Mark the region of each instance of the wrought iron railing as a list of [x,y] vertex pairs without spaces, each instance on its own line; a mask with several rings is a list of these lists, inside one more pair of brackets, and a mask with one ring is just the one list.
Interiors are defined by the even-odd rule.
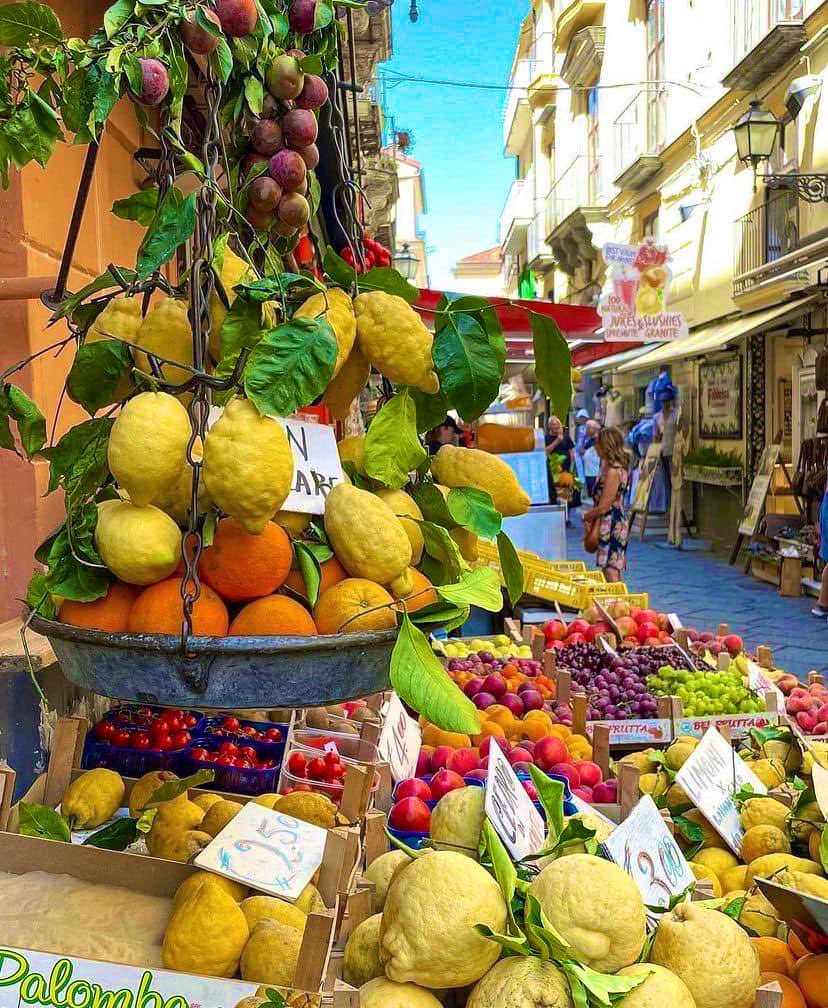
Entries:
[[603,205],[604,180],[600,158],[593,158],[588,155],[578,155],[573,160],[556,179],[546,199],[546,230],[547,236],[552,234],[559,224],[579,207],[594,207]]
[[639,91],[615,120],[613,126],[614,158],[614,169],[616,178],[624,172],[640,157],[647,154],[658,154],[664,146],[666,126],[666,88],[662,86],[652,86]]
[[794,250],[799,241],[799,201],[796,192],[782,189],[768,193],[768,197],[765,202],[736,221],[735,254],[733,277],[733,295],[742,293],[754,285],[757,279],[751,275],[755,271]]
[[733,63],[738,63],[752,49],[780,22],[803,21],[805,16],[805,0],[733,0],[732,38],[733,42]]

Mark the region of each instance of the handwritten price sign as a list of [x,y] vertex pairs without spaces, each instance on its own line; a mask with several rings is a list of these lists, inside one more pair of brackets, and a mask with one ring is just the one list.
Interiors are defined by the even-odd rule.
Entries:
[[670,833],[651,796],[645,795],[623,823],[615,828],[603,845],[611,859],[633,878],[640,891],[646,906],[667,907],[672,896],[678,895],[695,882],[695,876]]
[[414,776],[421,747],[421,731],[416,721],[409,717],[397,695],[393,693],[390,699],[378,745],[380,756],[388,763],[394,780],[398,782]]
[[249,802],[194,860],[198,866],[274,896],[294,902],[309,882],[322,861],[327,834],[326,830]]
[[493,744],[490,749],[485,801],[485,812],[511,855],[519,860],[541,849],[545,834],[544,821],[500,748]]

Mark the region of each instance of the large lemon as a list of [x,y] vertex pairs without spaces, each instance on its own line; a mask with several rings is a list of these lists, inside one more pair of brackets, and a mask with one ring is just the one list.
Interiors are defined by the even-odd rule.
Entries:
[[[137,335],[142,323],[141,298],[118,295],[110,300],[88,329],[83,344],[92,344],[107,339],[120,339],[130,344],[137,343]],[[134,388],[131,373],[121,378],[113,391],[110,401],[114,403],[124,400]]]
[[127,501],[113,500],[99,503],[95,539],[96,547],[107,568],[120,580],[131,584],[148,585],[169,577],[176,569],[181,553],[181,531],[172,519],[161,510],[153,506],[141,507]]
[[337,356],[333,377],[337,376],[352,351],[356,335],[356,319],[351,299],[343,289],[333,288],[323,292],[318,292],[306,300],[294,313],[294,317],[315,319],[320,318],[325,319],[333,330],[337,343]]
[[518,956],[504,959],[497,963],[473,988],[466,1004],[466,1008],[559,1008],[572,1008],[572,1001],[568,982],[563,972],[553,963],[543,961],[538,958]]
[[[136,341],[147,353],[193,367],[193,335],[188,316],[188,306],[186,302],[163,297],[146,316],[138,332]],[[158,360],[165,381],[177,385],[187,382],[192,376],[191,371]],[[136,367],[145,374],[152,374],[149,359],[145,353],[135,352]]]
[[165,393],[146,392],[138,395],[127,402],[112,426],[108,447],[108,465],[113,476],[135,505],[147,505],[170,487],[179,475],[191,433],[190,419],[187,411],[178,399]]
[[423,515],[418,505],[410,495],[401,490],[387,489],[376,490],[376,495],[388,505],[401,522],[411,543],[412,553],[411,565],[416,566],[421,562],[424,546],[424,539],[417,521],[423,521]]
[[472,487],[487,493],[491,496],[495,508],[504,516],[515,516],[523,514],[529,510],[531,499],[521,486],[513,469],[500,458],[480,450],[443,445],[439,450],[432,464],[434,475],[439,483],[450,488]]
[[253,403],[246,399],[236,398],[228,403],[222,415],[208,432],[204,445],[203,479],[209,496],[225,513],[239,521],[250,534],[260,534],[287,497],[292,487],[294,465],[292,453],[285,429],[274,419],[260,415]]
[[178,905],[172,915],[164,936],[162,955],[164,967],[182,972],[229,978],[236,974],[241,956],[249,937],[249,931],[244,915],[235,900],[219,886],[203,883]]
[[696,1008],[695,1002],[688,988],[677,975],[662,967],[649,963],[638,963],[621,969],[617,975],[624,977],[632,977],[647,976],[646,981],[621,1000],[626,1008]]
[[350,354],[335,376],[329,383],[322,397],[322,402],[329,410],[334,419],[341,420],[348,416],[352,404],[366,385],[371,371],[371,364],[355,345]]
[[357,324],[357,344],[360,350],[376,369],[394,383],[413,386],[428,394],[439,392],[439,380],[434,368],[432,354],[433,336],[416,312],[401,297],[381,291],[375,291],[358,295],[354,302]]
[[[223,256],[220,279],[230,306],[236,298],[234,287],[243,281],[254,279],[255,273],[251,266],[230,249],[226,248]],[[214,361],[218,362],[221,357],[221,332],[228,313],[228,309],[215,289],[211,294],[209,304],[210,327],[209,352]]]

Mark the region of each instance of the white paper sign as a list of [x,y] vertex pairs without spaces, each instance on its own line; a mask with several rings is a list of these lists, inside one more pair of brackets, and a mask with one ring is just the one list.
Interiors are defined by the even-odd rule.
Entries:
[[343,482],[343,472],[336,444],[334,429],[327,425],[302,422],[290,419],[280,419],[286,430],[293,454],[295,467],[293,488],[282,506],[283,510],[320,515],[324,513],[324,503],[328,492],[337,484]]
[[646,906],[668,907],[671,897],[681,894],[697,880],[667,827],[651,795],[645,795],[623,822],[614,829],[603,845],[611,859],[633,878],[640,891]]
[[243,999],[255,996],[257,984],[171,971],[110,963],[11,947],[0,947],[0,1004],[5,1008],[16,1008],[21,1004],[39,1005],[72,1003],[81,1006],[110,1004],[130,1008],[186,1008],[232,1008]]
[[387,709],[383,726],[378,743],[379,754],[389,765],[393,779],[398,782],[414,776],[422,743],[420,724],[409,717],[396,693],[392,693]]
[[715,727],[710,727],[692,754],[678,772],[675,779],[685,791],[690,799],[735,853],[739,854],[744,833],[739,816],[739,812],[732,798],[733,794],[749,784],[757,794],[767,794],[767,788],[749,769]]
[[326,830],[256,804],[250,801],[196,858],[195,863],[200,867],[248,885],[271,895],[293,901],[299,896],[321,863],[327,836]]
[[544,820],[536,808],[499,746],[492,745],[489,752],[488,771],[485,800],[485,811],[496,831],[512,856],[519,860],[541,849],[545,834]]

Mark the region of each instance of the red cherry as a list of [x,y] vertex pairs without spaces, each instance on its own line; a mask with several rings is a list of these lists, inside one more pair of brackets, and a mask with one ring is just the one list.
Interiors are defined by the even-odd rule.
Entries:
[[327,770],[327,765],[323,758],[315,757],[308,763],[306,772],[309,779],[320,781],[325,779]]
[[129,747],[131,740],[131,734],[124,730],[117,730],[112,737],[112,745],[119,747]]
[[149,749],[151,745],[150,736],[145,732],[138,732],[133,734],[131,741],[131,747],[135,749]]
[[194,760],[207,761],[211,754],[203,747],[197,747],[191,750],[190,755]]
[[290,754],[288,761],[288,769],[290,773],[297,777],[305,777],[307,770],[307,760],[303,753],[295,751]]
[[116,732],[115,725],[110,721],[102,721],[94,726],[94,735],[97,740],[111,741]]
[[224,742],[220,744],[218,752],[223,755],[238,756],[239,752],[238,746],[231,742]]
[[192,740],[192,736],[190,732],[182,730],[171,735],[171,740],[172,748],[177,749],[182,748],[189,744]]

